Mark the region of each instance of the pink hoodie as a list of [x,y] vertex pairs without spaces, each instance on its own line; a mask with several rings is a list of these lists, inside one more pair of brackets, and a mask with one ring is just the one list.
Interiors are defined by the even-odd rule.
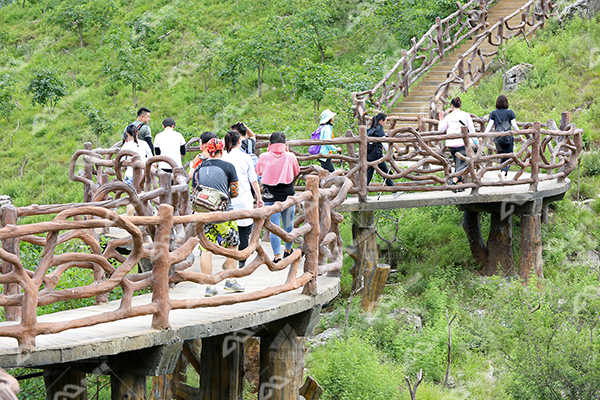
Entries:
[[257,175],[262,176],[261,181],[262,183],[270,186],[274,186],[281,183],[288,184],[292,182],[295,176],[299,174],[299,164],[294,154],[287,150],[286,144],[282,143],[270,144],[266,153],[261,154],[256,166],[256,171]]

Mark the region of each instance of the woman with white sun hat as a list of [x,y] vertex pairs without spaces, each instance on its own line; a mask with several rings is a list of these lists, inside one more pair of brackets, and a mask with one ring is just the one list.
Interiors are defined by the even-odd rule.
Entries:
[[[335,113],[328,109],[321,112],[319,126],[320,124],[320,133],[319,140],[329,139],[333,139],[333,123],[336,113]],[[319,154],[331,154],[336,152],[339,153],[341,152],[341,148],[333,145],[321,145],[320,149]],[[330,172],[334,172],[334,167],[331,158],[320,158],[319,160],[322,168],[326,169]]]

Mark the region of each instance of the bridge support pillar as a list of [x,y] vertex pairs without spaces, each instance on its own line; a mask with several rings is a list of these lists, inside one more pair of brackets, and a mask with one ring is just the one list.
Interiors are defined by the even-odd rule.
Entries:
[[535,213],[531,214],[523,214],[521,217],[521,228],[522,232],[521,241],[521,257],[520,262],[519,275],[525,285],[528,284],[530,273],[535,273],[539,278],[543,278],[542,240],[541,242],[541,213]]
[[278,336],[261,336],[260,358],[261,370],[259,377],[259,381],[258,400],[264,400],[268,399],[275,400],[297,399],[299,395],[299,390],[302,385],[305,353],[306,348],[304,336],[297,336],[293,329],[288,332],[282,331]]
[[363,295],[362,306],[365,310],[370,311],[374,309],[380,296],[389,274],[389,267],[378,263],[379,259],[379,252],[377,244],[377,238],[375,222],[375,211],[357,211],[352,213],[352,224],[353,245],[347,247],[346,252],[354,259],[354,264],[350,271],[353,277],[353,291]]
[[111,378],[111,400],[146,400],[146,376],[142,375],[122,374],[117,375],[112,373]]
[[46,392],[46,399],[50,400],[59,399],[87,400],[87,387],[86,374],[68,368],[66,369],[48,369],[44,370],[44,380]]
[[202,347],[200,361],[200,386],[198,399],[207,400],[236,400],[241,399],[243,390],[244,376],[244,342],[243,338],[235,337],[233,333],[229,335],[221,335],[202,339]]
[[503,215],[500,213],[491,213],[491,217],[490,230],[487,243],[488,254],[485,275],[491,276],[496,273],[499,264],[504,275],[514,274],[514,260],[512,246],[512,215],[509,215],[502,219]]

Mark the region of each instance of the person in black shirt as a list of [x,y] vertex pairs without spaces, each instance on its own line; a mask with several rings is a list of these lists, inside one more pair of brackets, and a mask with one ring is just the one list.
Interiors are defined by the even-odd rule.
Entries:
[[[508,109],[509,105],[508,99],[505,95],[501,95],[497,98],[496,105],[496,109],[490,115],[488,124],[485,130],[485,133],[491,132],[492,126],[496,132],[505,132],[510,131],[512,127],[515,132],[519,130],[513,110]],[[511,134],[506,136],[494,137],[494,143],[498,154],[506,154],[514,152],[514,138]],[[510,166],[510,162],[505,166],[504,166],[498,174],[500,180],[507,177]],[[509,158],[501,158],[501,164],[509,160]]]
[[[217,189],[226,194],[231,198],[238,197],[238,180],[235,168],[231,163],[221,160],[224,145],[220,140],[213,138],[207,143],[206,147],[209,157],[197,168],[192,181],[192,188],[201,185]],[[206,237],[212,242],[231,249],[237,250],[240,243],[239,235],[235,221],[225,221],[220,223],[209,223],[204,225],[204,232]],[[212,253],[202,247],[201,260],[201,268],[202,272],[208,275],[212,274]],[[225,269],[236,269],[236,260],[227,258],[225,265]],[[210,286],[206,288],[206,296],[211,296],[216,293],[216,289]],[[236,291],[244,291],[234,280],[225,284],[231,285],[235,283]],[[229,202],[226,211],[232,211],[231,201]]]

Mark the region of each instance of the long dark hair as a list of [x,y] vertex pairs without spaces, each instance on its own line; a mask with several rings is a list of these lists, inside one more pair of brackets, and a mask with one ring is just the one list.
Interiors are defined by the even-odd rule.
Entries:
[[224,135],[225,148],[228,153],[238,144],[240,140],[240,136],[239,132],[232,130],[228,132],[227,132],[225,136]]
[[138,144],[137,136],[138,134],[138,128],[133,124],[131,124],[127,126],[126,130],[127,134],[128,134],[133,137],[135,143]]
[[379,123],[380,121],[385,120],[387,119],[387,115],[384,113],[378,113],[372,120],[371,124],[371,128],[372,128],[376,127]]

